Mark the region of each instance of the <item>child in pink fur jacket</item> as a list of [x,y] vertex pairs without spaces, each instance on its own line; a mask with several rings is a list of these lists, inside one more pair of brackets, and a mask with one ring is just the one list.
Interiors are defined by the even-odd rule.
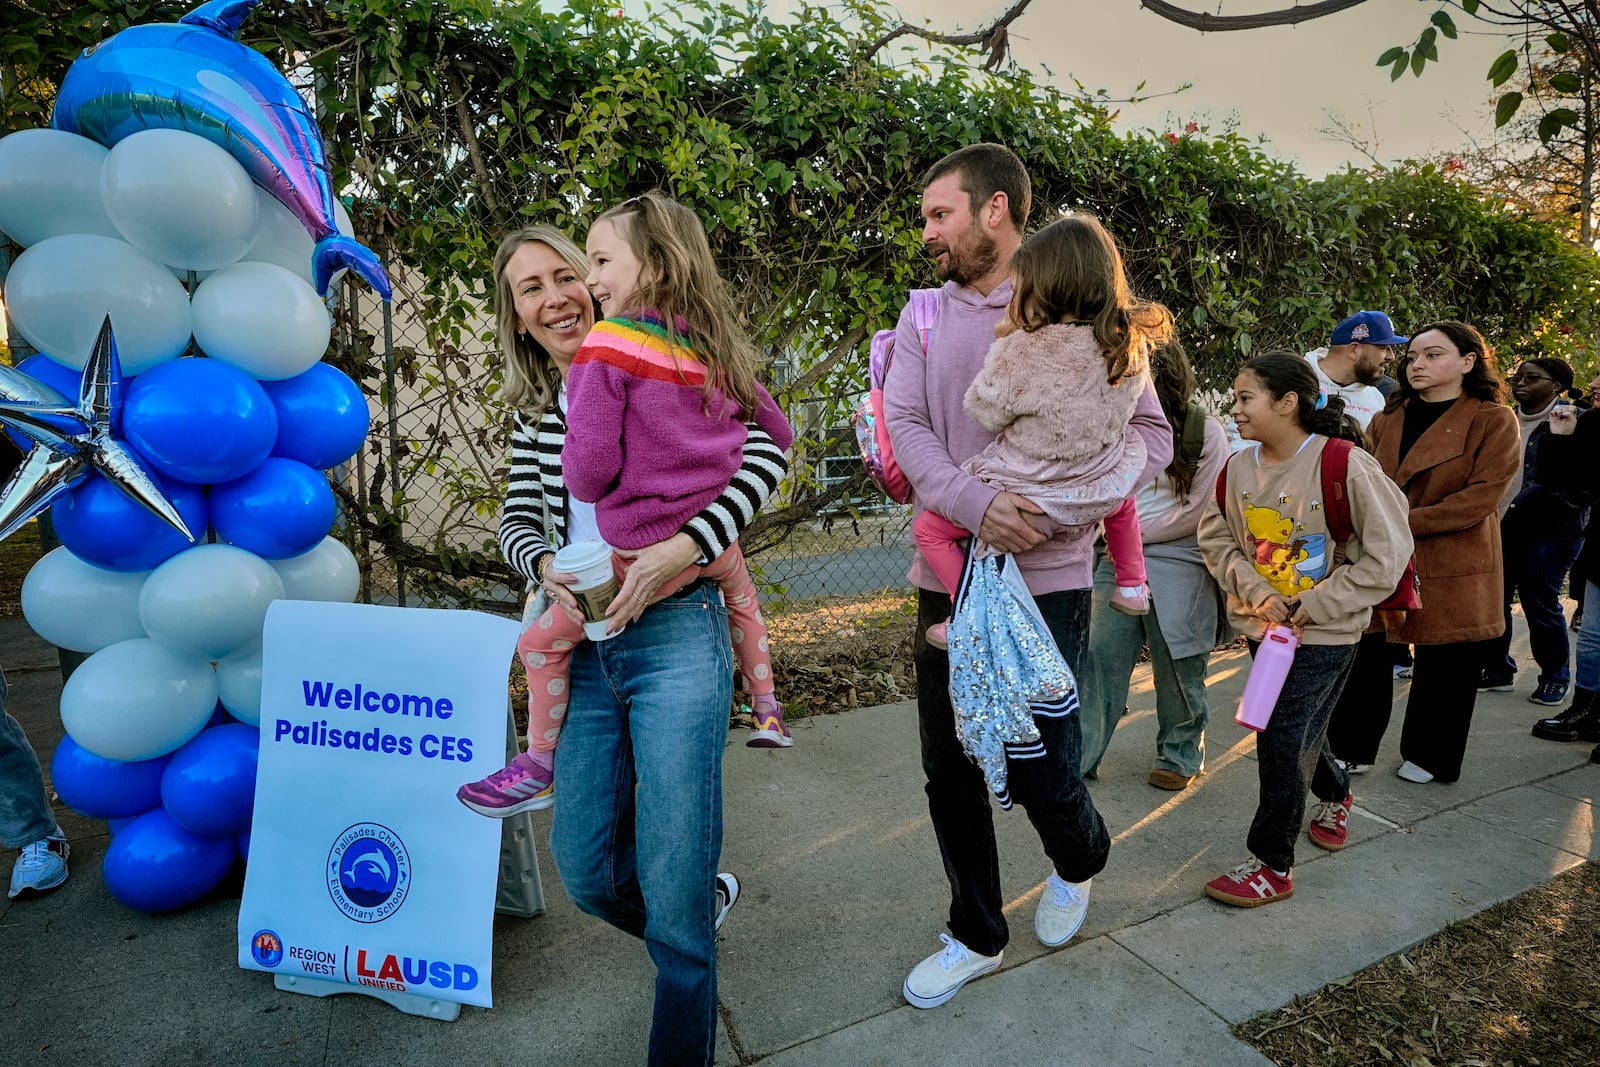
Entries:
[[[980,424],[997,434],[995,441],[964,464],[964,470],[991,486],[1027,497],[1044,510],[1044,518],[1059,527],[1102,523],[1118,582],[1110,606],[1129,615],[1149,612],[1141,534],[1132,496],[1147,456],[1142,439],[1128,427],[1134,406],[1148,379],[1148,353],[1171,335],[1170,317],[1164,308],[1132,298],[1115,242],[1095,218],[1074,214],[1046,226],[1023,243],[1013,259],[1014,295],[983,368],[964,397],[965,410]],[[953,596],[960,583],[965,557],[961,544],[972,534],[944,517],[925,509],[913,524],[914,536],[931,567]],[[937,648],[947,647],[946,622],[930,627],[926,639]]]

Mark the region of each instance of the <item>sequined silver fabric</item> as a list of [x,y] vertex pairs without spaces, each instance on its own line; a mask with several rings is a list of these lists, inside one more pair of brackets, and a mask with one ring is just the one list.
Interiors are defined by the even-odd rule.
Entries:
[[970,562],[948,631],[950,692],[956,720],[956,730],[965,752],[978,763],[994,795],[1007,800],[1006,746],[1036,742],[1040,737],[1029,704],[1057,704],[1074,691],[1074,678],[1020,579],[1009,556],[979,559]]

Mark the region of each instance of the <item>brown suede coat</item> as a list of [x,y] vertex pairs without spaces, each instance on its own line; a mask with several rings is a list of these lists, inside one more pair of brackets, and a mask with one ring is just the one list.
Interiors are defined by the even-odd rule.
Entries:
[[1392,641],[1429,645],[1476,641],[1498,636],[1504,629],[1502,564],[1497,506],[1519,466],[1520,440],[1517,421],[1509,407],[1464,396],[1414,443],[1403,462],[1398,458],[1405,411],[1401,407],[1376,414],[1368,428],[1379,464],[1408,498],[1423,607],[1389,628]]

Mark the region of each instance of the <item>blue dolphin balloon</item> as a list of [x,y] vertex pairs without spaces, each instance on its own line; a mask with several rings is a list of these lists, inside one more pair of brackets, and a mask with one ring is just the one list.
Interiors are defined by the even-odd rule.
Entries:
[[209,0],[175,23],[132,26],[85,50],[70,67],[57,96],[52,121],[54,128],[83,135],[108,147],[145,129],[177,129],[197,134],[227,150],[260,185],[285,205],[302,223],[314,239],[313,276],[318,291],[326,296],[334,273],[347,266],[361,276],[387,301],[392,289],[383,266],[367,247],[338,232],[326,153],[317,126],[302,97],[263,55],[233,39],[259,0]]

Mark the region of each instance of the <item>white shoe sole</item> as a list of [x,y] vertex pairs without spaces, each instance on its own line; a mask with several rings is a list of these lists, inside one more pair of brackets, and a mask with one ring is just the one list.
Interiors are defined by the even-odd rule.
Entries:
[[791,748],[794,743],[792,737],[786,736],[777,730],[756,730],[746,742],[746,747],[759,748]]
[[993,972],[999,968],[1003,957],[1003,955],[995,957],[991,963],[969,975],[953,986],[932,997],[924,997],[917,994],[909,987],[909,976],[903,986],[903,996],[911,1006],[921,1009],[930,1009],[943,1005],[953,998],[965,984]]
[[494,819],[506,819],[523,813],[550,808],[554,802],[554,792],[546,795],[532,797],[517,804],[507,807],[488,807],[458,796],[461,803],[476,813]]
[[721,907],[714,924],[714,932],[720,930],[732,908],[739,898],[740,892],[740,884],[735,876],[726,872],[719,872],[716,879],[726,898],[725,902]]

